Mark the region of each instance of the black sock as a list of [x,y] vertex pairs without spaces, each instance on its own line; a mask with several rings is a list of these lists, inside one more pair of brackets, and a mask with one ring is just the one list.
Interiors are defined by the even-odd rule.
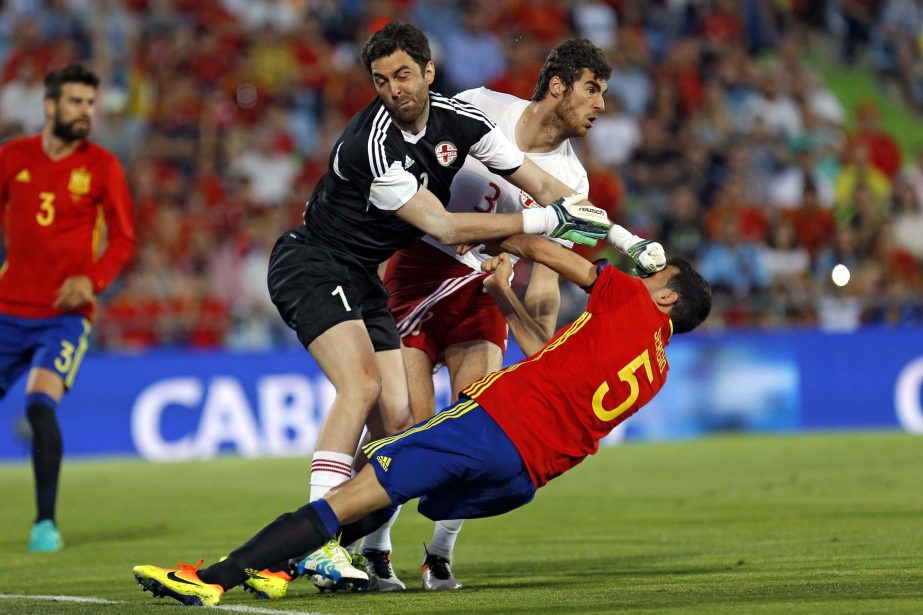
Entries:
[[219,584],[227,590],[245,581],[247,577],[246,569],[260,570],[306,553],[312,552],[326,542],[331,536],[317,512],[308,504],[293,512],[283,514],[264,528],[243,545],[231,553],[226,560],[199,571],[198,576],[203,582]]
[[44,403],[31,402],[26,409],[26,414],[33,433],[32,440],[32,459],[35,483],[37,511],[37,522],[47,519],[54,520],[56,503],[57,489],[63,449],[61,433],[55,414],[54,408]]
[[[387,508],[378,510],[371,513],[359,520],[350,524],[343,526],[340,531],[340,543],[343,545],[350,545],[381,527],[394,513],[397,508],[396,504]],[[275,563],[267,567],[270,572],[289,571],[288,558]],[[300,557],[306,555],[304,553],[293,557]]]
[[397,509],[396,504],[389,507],[372,512],[357,521],[342,527],[340,531],[342,545],[349,545],[378,529],[387,522]]

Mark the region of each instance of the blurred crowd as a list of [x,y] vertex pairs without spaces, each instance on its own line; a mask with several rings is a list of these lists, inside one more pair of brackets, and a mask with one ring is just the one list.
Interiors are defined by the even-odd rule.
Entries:
[[[296,342],[269,301],[265,279],[269,251],[279,233],[296,224],[345,122],[376,95],[357,55],[366,36],[394,18],[412,21],[429,34],[438,68],[434,90],[449,94],[482,85],[529,99],[546,51],[567,37],[586,36],[608,53],[613,67],[605,111],[587,137],[574,143],[590,175],[591,201],[607,209],[612,219],[694,261],[716,290],[716,305],[708,329],[815,327],[849,331],[865,325],[913,326],[923,318],[923,148],[908,156],[882,125],[874,104],[846,110],[804,58],[817,36],[837,41],[842,63],[853,63],[894,87],[910,112],[921,107],[920,59],[923,7],[921,0],[646,0],[9,0],[0,3],[0,138],[36,133],[42,125],[42,77],[50,68],[81,60],[103,77],[92,138],[122,159],[135,200],[138,247],[132,264],[102,298],[96,341],[101,347],[130,349],[172,344],[201,347],[268,348]],[[579,294],[566,293],[562,320],[583,309]],[[843,264],[850,280],[836,285],[830,273]]]

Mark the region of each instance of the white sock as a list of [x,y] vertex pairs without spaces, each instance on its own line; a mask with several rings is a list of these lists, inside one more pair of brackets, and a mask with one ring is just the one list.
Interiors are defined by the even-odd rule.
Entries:
[[362,551],[368,550],[391,551],[392,547],[390,531],[400,513],[401,507],[399,506],[392,516],[378,529],[364,537],[362,543]]
[[451,520],[437,521],[435,525],[432,541],[426,548],[429,553],[445,557],[451,561],[453,550],[464,520]]
[[313,501],[322,497],[333,488],[351,478],[353,457],[347,454],[330,451],[316,451],[312,457],[309,501]]

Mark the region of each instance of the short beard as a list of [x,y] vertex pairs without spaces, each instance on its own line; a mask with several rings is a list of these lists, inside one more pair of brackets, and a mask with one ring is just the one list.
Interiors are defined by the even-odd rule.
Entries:
[[554,117],[560,131],[560,137],[562,140],[567,139],[581,137],[586,133],[580,131],[579,127],[575,126],[573,121],[574,113],[573,106],[569,95],[565,95],[554,108]]
[[89,126],[85,129],[79,129],[74,126],[78,120],[67,123],[61,122],[57,115],[54,120],[52,131],[54,136],[67,143],[72,143],[85,138],[89,132]]

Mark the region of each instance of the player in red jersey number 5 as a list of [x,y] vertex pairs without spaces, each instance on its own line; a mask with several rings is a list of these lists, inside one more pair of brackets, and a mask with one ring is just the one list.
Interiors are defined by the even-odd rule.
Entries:
[[[548,340],[540,326],[530,326],[528,313],[506,284],[510,266],[505,255],[492,259],[485,269],[498,271],[487,283],[528,358],[505,369],[490,374],[467,388],[456,405],[405,431],[368,444],[362,450],[371,462],[354,478],[299,509],[279,517],[221,562],[201,570],[190,567],[175,570],[146,565],[134,567],[134,576],[144,588],[189,604],[217,604],[225,590],[247,581],[253,571],[313,549],[341,531],[345,542],[355,539],[361,525],[378,526],[402,503],[419,496],[419,512],[434,520],[484,517],[501,514],[528,503],[542,486],[598,450],[599,440],[654,397],[664,384],[668,370],[665,348],[673,334],[693,330],[710,312],[711,296],[707,283],[683,259],[664,260],[661,246],[642,240],[635,242],[660,251],[657,264],[646,279],[633,278],[606,264],[594,264],[556,244],[535,236],[517,235],[503,241],[502,249],[547,266],[589,291],[587,311]],[[638,239],[617,225],[609,233],[610,242],[618,246]],[[644,268],[649,261],[642,257],[636,261]]]

